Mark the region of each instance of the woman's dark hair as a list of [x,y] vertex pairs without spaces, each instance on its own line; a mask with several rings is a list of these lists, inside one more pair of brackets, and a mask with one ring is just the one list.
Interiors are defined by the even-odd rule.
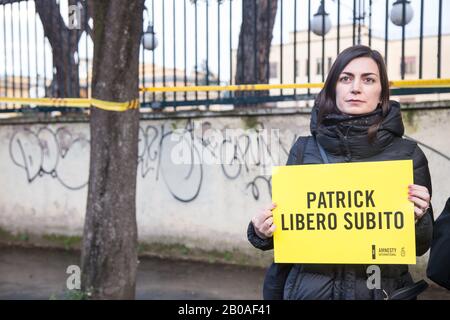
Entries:
[[377,122],[369,128],[368,133],[369,141],[372,143],[375,139],[378,128],[388,111],[389,107],[389,82],[384,61],[379,51],[373,50],[369,46],[357,45],[348,48],[344,50],[338,55],[329,72],[323,88],[316,99],[316,103],[319,109],[318,120],[319,124],[321,123],[325,116],[331,113],[339,113],[336,103],[336,88],[339,77],[343,70],[350,62],[356,58],[367,57],[372,58],[377,64],[380,76],[381,88],[381,93],[380,97],[382,113]]

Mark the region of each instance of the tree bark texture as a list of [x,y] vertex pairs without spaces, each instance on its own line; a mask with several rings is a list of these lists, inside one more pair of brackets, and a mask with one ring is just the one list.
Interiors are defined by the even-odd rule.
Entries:
[[[235,84],[267,84],[269,81],[269,57],[275,19],[277,11],[277,0],[243,0],[243,17],[240,31],[238,48],[237,53],[237,62],[235,80]],[[244,91],[240,92],[236,92],[236,97],[257,96],[268,95],[268,91],[257,91],[255,92]]]
[[[91,141],[90,170],[87,210],[85,221],[82,254],[82,289],[91,293],[93,299],[133,299],[135,295],[135,284],[137,265],[137,252],[136,195],[136,182],[138,147],[139,110],[135,109],[122,112],[111,112],[92,107],[90,123]],[[94,5],[94,50],[92,90],[94,99],[122,102],[138,98],[138,79],[139,45],[142,32],[144,0],[95,0]]]

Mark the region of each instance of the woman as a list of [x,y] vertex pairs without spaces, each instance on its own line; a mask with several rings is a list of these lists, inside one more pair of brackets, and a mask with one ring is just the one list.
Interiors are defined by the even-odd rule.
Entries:
[[[414,168],[414,184],[409,186],[409,200],[413,202],[416,222],[416,255],[421,257],[429,248],[432,234],[431,181],[426,157],[416,143],[402,138],[404,132],[399,103],[389,100],[389,84],[383,58],[378,52],[366,46],[359,45],[348,48],[339,54],[328,75],[324,87],[317,97],[312,113],[310,128],[312,137],[300,137],[290,151],[287,165],[370,161],[399,160],[412,159]],[[407,265],[380,265],[381,273],[381,289],[368,289],[367,284],[367,265],[293,264],[272,264],[267,273],[264,285],[264,299],[383,299],[397,289],[413,283]],[[272,211],[277,205],[273,204],[253,217],[248,229],[248,239],[256,247],[262,250],[273,249],[272,235],[276,227],[273,223]]]

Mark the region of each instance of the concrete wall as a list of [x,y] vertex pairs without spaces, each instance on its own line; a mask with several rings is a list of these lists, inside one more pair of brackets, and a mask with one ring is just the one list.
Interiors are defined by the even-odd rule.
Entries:
[[[149,115],[155,119],[141,120],[140,129],[138,180],[137,189],[137,211],[139,239],[146,242],[183,243],[189,246],[205,249],[227,250],[236,248],[245,252],[256,253],[246,241],[246,230],[248,222],[257,211],[271,202],[270,187],[270,164],[285,163],[290,147],[297,137],[309,133],[309,113],[299,112],[299,109],[248,111],[244,114],[234,113],[211,116],[212,112],[206,113],[175,114],[170,119],[160,115]],[[86,204],[90,146],[88,123],[43,122],[39,123],[4,123],[0,127],[0,179],[2,187],[0,194],[0,227],[12,232],[27,232],[39,234],[81,235]],[[422,147],[429,161],[433,184],[433,203],[436,214],[441,212],[446,200],[450,195],[449,181],[450,173],[450,108],[432,108],[410,110],[403,113],[407,135],[441,152],[445,157],[428,148]],[[225,129],[241,129],[237,139],[223,140]],[[279,129],[280,142],[270,146],[271,129]],[[174,165],[174,161],[181,161],[186,155],[189,159],[192,153],[193,164]],[[187,149],[180,149],[179,138],[186,140]],[[268,129],[257,134],[255,129]],[[201,140],[203,131],[205,140]]]

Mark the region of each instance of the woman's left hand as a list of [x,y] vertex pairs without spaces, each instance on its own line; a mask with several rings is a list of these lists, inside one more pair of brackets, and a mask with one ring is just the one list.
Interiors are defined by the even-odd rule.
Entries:
[[412,202],[414,203],[414,207],[415,217],[417,220],[421,218],[427,211],[430,205],[430,197],[431,199],[429,192],[427,188],[423,186],[412,184],[413,185],[409,185],[408,199]]

